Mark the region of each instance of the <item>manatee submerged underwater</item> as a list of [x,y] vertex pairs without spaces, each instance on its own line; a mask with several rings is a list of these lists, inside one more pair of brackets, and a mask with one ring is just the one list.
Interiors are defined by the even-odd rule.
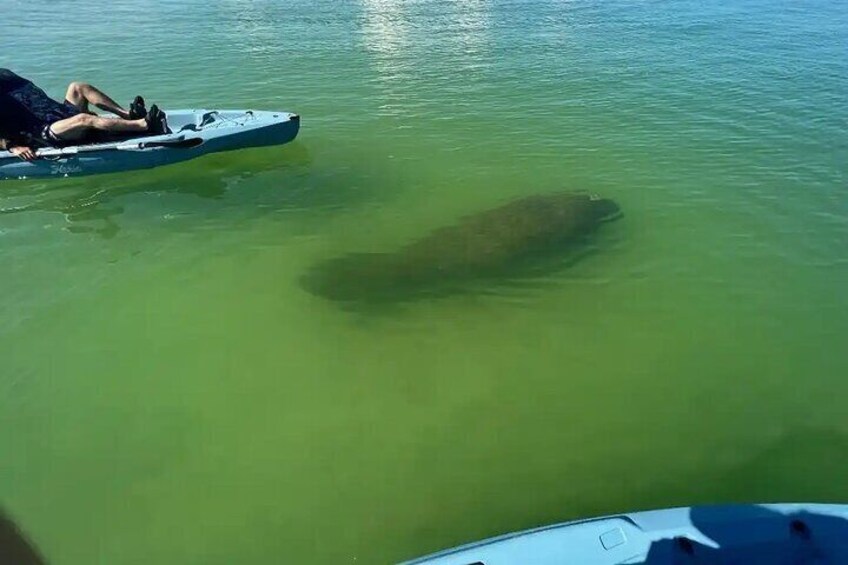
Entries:
[[614,201],[583,193],[556,193],[521,198],[496,208],[466,217],[455,225],[439,229],[393,253],[364,253],[350,254],[319,263],[309,270],[301,279],[301,286],[311,293],[332,300],[346,302],[387,302],[455,290],[471,280],[509,276],[510,270],[530,259],[564,253],[580,244],[603,223],[621,216],[620,208]]

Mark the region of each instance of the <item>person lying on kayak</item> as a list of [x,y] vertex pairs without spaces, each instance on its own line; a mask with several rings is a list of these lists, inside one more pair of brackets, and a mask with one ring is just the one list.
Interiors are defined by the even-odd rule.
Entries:
[[[81,82],[72,82],[67,89],[64,102],[60,103],[51,98],[41,89],[28,80],[7,69],[0,68],[0,150],[7,150],[25,160],[36,159],[35,149],[42,147],[62,147],[83,141],[95,132],[134,133],[145,135],[155,135],[168,132],[166,116],[155,104],[147,111],[142,97],[137,96],[128,111],[94,86]],[[100,116],[89,112],[90,105],[119,116],[114,118]]]

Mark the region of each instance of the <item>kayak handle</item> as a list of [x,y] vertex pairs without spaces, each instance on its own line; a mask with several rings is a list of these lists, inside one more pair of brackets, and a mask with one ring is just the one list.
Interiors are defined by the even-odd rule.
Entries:
[[196,147],[204,143],[204,139],[197,137],[193,138],[185,138],[173,140],[167,140],[147,142],[142,142],[138,144],[138,149],[143,149],[163,147],[168,148],[178,148],[183,149]]

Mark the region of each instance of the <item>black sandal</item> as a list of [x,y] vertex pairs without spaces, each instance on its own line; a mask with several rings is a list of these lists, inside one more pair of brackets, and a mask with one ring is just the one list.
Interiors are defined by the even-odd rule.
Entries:
[[146,118],[148,113],[145,107],[145,103],[143,97],[137,95],[131,104],[130,103],[129,110],[129,120],[136,120]]
[[147,125],[149,135],[160,135],[169,133],[166,114],[158,108],[158,106],[154,104],[145,118]]

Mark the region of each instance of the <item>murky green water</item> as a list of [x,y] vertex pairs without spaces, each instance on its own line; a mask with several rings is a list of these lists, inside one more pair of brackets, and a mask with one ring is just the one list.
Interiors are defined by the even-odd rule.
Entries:
[[[89,80],[128,102],[137,92],[166,107],[248,107],[293,110],[304,115],[300,139],[282,148],[226,154],[154,171],[47,182],[4,182],[0,189],[0,502],[32,534],[52,563],[388,563],[472,539],[559,520],[625,510],[722,501],[848,500],[848,348],[848,47],[848,4],[838,0],[722,2],[350,0],[111,3],[3,0],[0,64],[31,78],[59,97],[69,80]],[[573,265],[515,285],[493,280],[466,294],[419,300],[377,310],[345,309],[304,292],[297,281],[313,264],[348,252],[389,251],[463,217],[520,196],[564,189],[589,190],[617,200],[626,216],[597,234],[594,253]]]

